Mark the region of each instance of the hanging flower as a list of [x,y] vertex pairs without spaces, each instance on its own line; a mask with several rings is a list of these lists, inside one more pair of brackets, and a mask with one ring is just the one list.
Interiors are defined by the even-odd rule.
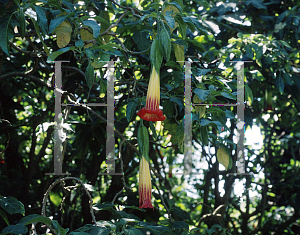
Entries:
[[163,114],[162,110],[159,109],[160,95],[160,80],[159,75],[156,70],[154,66],[153,65],[151,74],[147,93],[146,102],[146,106],[139,111],[138,111],[137,115],[144,120],[156,122],[157,121],[162,121],[166,118]]
[[152,188],[151,179],[148,161],[142,156],[140,161],[139,172],[139,208],[153,208],[151,201],[152,192],[151,191]]

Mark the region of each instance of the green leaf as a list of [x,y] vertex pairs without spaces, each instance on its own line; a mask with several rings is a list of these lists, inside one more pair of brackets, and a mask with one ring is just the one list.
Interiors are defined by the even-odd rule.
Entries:
[[53,8],[57,8],[63,12],[66,10],[64,9],[63,9],[59,1],[60,0],[49,0],[46,2],[50,5],[49,6],[55,7]]
[[217,158],[218,162],[224,166],[226,170],[229,168],[230,157],[225,147],[222,146],[218,149],[217,154]]
[[182,221],[176,221],[172,224],[172,228],[177,229],[182,229],[189,230],[189,226],[186,222]]
[[285,72],[285,71],[284,69],[282,74],[284,81],[287,85],[292,86],[293,85],[293,81],[291,75],[289,73]]
[[100,25],[97,24],[97,22],[90,20],[86,20],[82,22],[84,23],[83,24],[86,26],[88,26],[92,28],[93,32],[93,37],[96,38],[99,36],[101,28]]
[[44,49],[44,50],[49,57],[50,52],[42,37],[40,32],[39,27],[35,19],[29,16],[31,20],[32,21],[37,34],[39,37],[39,38],[43,45]]
[[42,31],[46,34],[48,31],[48,22],[46,16],[46,15],[43,8],[39,6],[33,6],[35,7],[31,7],[34,8],[36,10],[37,16],[38,21],[37,19],[37,21],[41,27]]
[[180,64],[181,68],[184,64],[185,59],[184,50],[184,46],[174,43],[173,46],[176,59],[176,61]]
[[178,104],[179,108],[180,108],[180,112],[182,110],[184,106],[183,103],[182,99],[178,97],[170,97],[170,101],[174,102],[174,103]]
[[98,211],[99,210],[100,210],[114,211],[114,205],[110,202],[105,202],[101,204],[99,204],[99,203],[93,206],[93,209]]
[[184,220],[191,220],[189,213],[188,213],[180,208],[178,207],[173,207],[171,211],[181,219]]
[[181,34],[182,38],[183,39],[187,38],[186,37],[187,26],[185,21],[183,20],[181,15],[176,15],[175,19],[176,21],[179,25],[179,33]]
[[0,210],[0,215],[6,223],[8,225],[10,225],[9,221],[5,212],[1,209]]
[[4,197],[0,195],[0,207],[8,213],[11,214],[15,214],[19,213],[21,214],[25,214],[25,209],[23,204],[15,198],[11,196],[5,197]]
[[172,16],[170,11],[167,11],[165,16],[164,17],[167,23],[171,29],[174,29],[175,27],[175,20]]
[[138,143],[139,149],[141,156],[142,157],[144,157],[148,162],[149,160],[149,136],[147,128],[143,125],[142,121],[140,121],[140,125],[138,131]]
[[129,229],[125,229],[124,232],[125,235],[143,235],[143,233],[139,230],[135,228],[131,228]]
[[101,77],[100,82],[100,95],[104,93],[106,93],[107,89],[107,85],[106,80],[105,82],[103,77]]
[[89,88],[90,89],[91,89],[94,83],[94,69],[90,62],[87,67],[85,72],[87,84]]
[[200,5],[198,6],[203,6],[205,10],[206,9],[209,8],[209,5],[207,1],[205,0],[192,0],[198,4]]
[[48,56],[47,61],[54,61],[56,58],[57,57],[62,54],[70,50],[74,50],[76,49],[75,46],[71,46],[73,47],[68,47],[62,48],[57,51],[53,52]]
[[59,16],[56,18],[52,20],[51,21],[49,27],[49,34],[51,34],[62,22],[66,19],[67,15],[62,15],[60,16]]
[[126,108],[126,117],[128,122],[130,122],[132,120],[133,116],[134,115],[136,110],[137,104],[135,101],[131,101],[133,102],[129,102]]
[[236,100],[238,98],[236,97],[230,93],[225,91],[220,93],[223,97],[233,100]]
[[249,101],[249,105],[251,105],[253,101],[253,96],[252,91],[248,85],[249,84],[245,84],[245,100],[248,100]]
[[19,224],[27,225],[30,224],[39,222],[49,225],[51,225],[52,221],[50,218],[46,217],[36,214],[32,214],[22,218],[18,223]]
[[281,95],[282,93],[283,95],[284,88],[284,84],[283,80],[281,76],[277,76],[275,83],[275,84],[277,87]]
[[66,235],[69,229],[65,229],[61,227],[59,223],[55,220],[53,220],[52,223],[53,228],[56,230],[58,235]]
[[160,68],[162,63],[163,57],[160,51],[159,46],[159,42],[157,38],[152,42],[152,43],[150,51],[150,59],[151,63],[155,68],[158,73],[160,72]]
[[50,201],[57,207],[59,207],[62,201],[62,194],[60,194],[52,191],[49,193]]
[[8,55],[9,55],[8,48],[8,36],[9,32],[7,31],[11,30],[9,28],[11,19],[13,15],[13,14],[10,15],[6,14],[0,18],[0,46],[3,51]]
[[204,101],[205,101],[210,92],[211,91],[200,89],[201,88],[196,88],[195,87],[194,92],[199,98],[200,99]]
[[166,61],[169,61],[170,57],[171,49],[171,41],[168,33],[166,29],[162,29],[159,34],[159,38],[160,48],[162,49],[163,55]]
[[148,49],[150,45],[149,35],[149,31],[147,30],[138,30],[133,33],[132,39],[136,44],[139,50],[143,51]]
[[201,137],[204,145],[207,146],[208,146],[209,142],[208,141],[208,127],[206,126],[202,126],[200,127],[201,129]]
[[25,225],[21,224],[16,224],[18,225],[10,225],[6,227],[1,231],[1,235],[8,234],[26,234],[28,231],[27,227]]
[[152,121],[149,121],[151,132],[152,130],[152,134],[155,141],[156,140],[158,136],[157,135],[156,130]]

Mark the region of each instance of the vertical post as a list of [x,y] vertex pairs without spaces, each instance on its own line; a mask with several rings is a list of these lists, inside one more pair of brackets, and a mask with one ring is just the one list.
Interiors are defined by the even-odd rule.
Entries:
[[107,123],[106,130],[107,134],[106,143],[106,152],[107,160],[106,158],[107,168],[107,173],[99,173],[99,175],[122,175],[122,173],[115,173],[115,147],[114,126],[114,109],[115,105],[114,96],[114,61],[109,61],[108,64],[107,88]]
[[237,160],[236,164],[237,168],[237,173],[240,174],[245,174],[245,170],[244,149],[244,111],[245,107],[244,100],[244,62],[240,61],[236,63],[237,69],[237,151],[236,149]]
[[68,173],[63,173],[62,170],[63,157],[62,154],[63,151],[62,146],[62,141],[60,137],[61,136],[62,128],[60,128],[62,122],[61,101],[61,93],[58,91],[62,89],[62,80],[61,63],[64,62],[70,62],[68,61],[55,61],[55,87],[54,91],[55,101],[55,120],[54,141],[54,173],[46,173],[46,175],[68,175]]
[[175,175],[190,175],[194,174],[196,175],[199,173],[192,173],[192,169],[193,165],[192,160],[192,106],[191,99],[192,95],[191,84],[191,62],[187,61],[185,61],[185,86],[184,90],[185,104],[185,108],[184,129],[184,161],[183,159],[184,165],[184,172],[182,173],[175,173]]

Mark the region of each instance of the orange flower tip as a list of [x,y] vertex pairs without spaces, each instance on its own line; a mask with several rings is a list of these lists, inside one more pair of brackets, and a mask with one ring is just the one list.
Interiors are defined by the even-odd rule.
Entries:
[[139,207],[140,209],[145,208],[152,208],[154,210],[153,206],[152,205],[151,201],[146,201],[141,205]]
[[167,118],[166,117],[163,113],[162,110],[158,109],[154,110],[145,109],[145,107],[138,111],[137,114],[138,116],[143,119],[147,121],[151,121],[154,122],[159,121],[163,121]]

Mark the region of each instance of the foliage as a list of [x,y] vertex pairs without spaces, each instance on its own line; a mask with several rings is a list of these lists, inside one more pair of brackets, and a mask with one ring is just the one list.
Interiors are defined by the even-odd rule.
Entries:
[[[65,234],[146,234],[146,229],[154,234],[299,234],[300,183],[299,172],[300,156],[299,141],[300,85],[299,20],[300,2],[296,0],[234,1],[179,0],[161,1],[72,1],[0,0],[0,80],[0,173],[0,216],[1,234],[28,234],[33,223],[38,234],[50,233]],[[249,175],[234,175],[236,166],[236,106],[212,105],[236,103],[237,91],[237,72],[241,59],[244,63],[245,79],[245,130],[258,126],[263,137],[263,145],[245,145],[245,168]],[[115,154],[120,157],[115,162],[115,172],[122,175],[106,175],[106,124],[107,106],[87,106],[86,104],[107,102],[108,61],[114,62],[115,132]],[[167,120],[155,123],[144,121],[142,127],[136,112],[145,106],[147,90],[152,65],[160,74],[160,91],[161,105]],[[154,209],[138,209],[137,181],[139,152],[149,156],[151,166]],[[193,157],[183,161],[185,104],[185,65],[183,61],[191,61],[192,117]],[[63,170],[86,183],[84,188],[64,182],[48,191],[57,176],[45,174],[53,172],[54,131],[58,130],[63,144]],[[54,89],[55,77],[53,61],[62,61],[63,85],[55,90],[61,92],[63,104],[81,104],[63,108],[62,124],[54,123]],[[84,189],[91,192],[97,222],[93,226],[89,198]],[[186,170],[186,161],[190,161],[192,172],[200,175],[174,175]],[[240,194],[234,195],[235,185],[240,182],[243,186]],[[44,192],[49,192],[50,201],[43,202]],[[48,217],[38,215],[44,205]],[[150,144],[137,150],[136,145],[144,146],[145,141]],[[49,232],[41,223],[52,228]]]

